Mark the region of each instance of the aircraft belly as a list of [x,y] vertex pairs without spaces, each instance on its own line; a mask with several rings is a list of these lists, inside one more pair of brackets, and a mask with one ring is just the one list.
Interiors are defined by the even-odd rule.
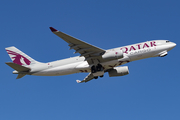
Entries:
[[66,75],[75,73],[79,73],[78,72],[75,68],[77,65],[77,63],[73,64],[70,64],[62,66],[60,66],[56,67],[41,71],[34,73],[31,75],[44,76],[55,76]]
[[145,49],[139,50],[129,52],[128,55],[131,61],[133,61],[147,58],[152,57],[154,53],[153,50],[154,52],[154,48],[149,48]]
[[152,57],[156,57],[160,55],[158,54],[164,51],[168,51],[173,48],[169,48],[168,45],[160,45],[162,46],[158,46],[154,48],[153,55]]

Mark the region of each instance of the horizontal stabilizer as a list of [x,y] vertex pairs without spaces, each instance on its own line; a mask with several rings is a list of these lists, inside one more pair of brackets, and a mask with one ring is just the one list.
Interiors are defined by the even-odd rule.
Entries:
[[27,74],[22,73],[18,74],[18,75],[16,79],[19,79],[25,76]]
[[30,70],[31,69],[17,64],[15,63],[9,62],[5,63],[12,68],[19,72],[29,72]]

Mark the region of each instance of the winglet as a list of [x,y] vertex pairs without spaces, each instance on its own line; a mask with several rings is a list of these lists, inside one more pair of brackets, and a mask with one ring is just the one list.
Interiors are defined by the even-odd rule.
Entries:
[[52,32],[57,32],[59,30],[54,29],[56,28],[50,27],[49,27]]
[[81,83],[83,81],[77,80],[76,81],[77,83]]

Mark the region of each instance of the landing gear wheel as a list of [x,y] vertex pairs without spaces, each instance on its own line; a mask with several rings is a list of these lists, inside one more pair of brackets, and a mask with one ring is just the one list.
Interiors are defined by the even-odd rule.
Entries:
[[93,65],[91,68],[91,72],[94,73],[96,72],[96,67]]
[[97,80],[98,76],[103,77],[104,73],[104,70],[102,65],[100,64],[96,64],[98,65],[93,65],[91,68],[91,72],[94,77],[95,80],[96,78]]
[[101,77],[101,78],[105,76],[103,75],[99,77]]
[[96,70],[99,71],[103,71],[103,68],[101,64],[99,64],[96,66]]

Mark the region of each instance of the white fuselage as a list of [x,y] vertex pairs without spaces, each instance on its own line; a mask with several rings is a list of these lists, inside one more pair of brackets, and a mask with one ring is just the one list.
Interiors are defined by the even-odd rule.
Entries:
[[[107,61],[102,63],[101,63],[105,71],[108,69],[133,61],[147,58],[152,57],[162,56],[166,55],[169,50],[173,49],[176,45],[175,43],[167,41],[168,40],[152,40],[154,41],[149,41],[131,45],[121,47],[107,50],[105,51],[115,51],[122,50],[123,52],[124,57],[120,59]],[[47,63],[40,63],[33,66],[34,65],[29,66],[31,67],[31,71],[30,73],[31,75],[46,76],[55,76],[64,75],[82,72],[91,72],[91,67],[85,59],[86,58],[82,57],[76,56],[78,57],[74,57],[66,59],[56,61]]]

